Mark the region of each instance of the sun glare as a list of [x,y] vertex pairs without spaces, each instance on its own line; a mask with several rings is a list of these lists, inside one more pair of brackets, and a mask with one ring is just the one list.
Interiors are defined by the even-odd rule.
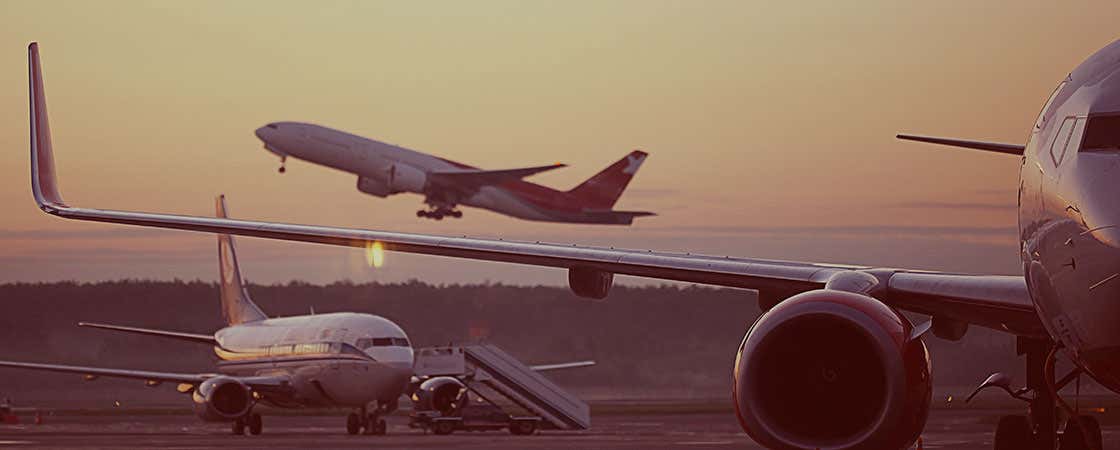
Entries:
[[366,250],[367,263],[370,267],[379,268],[384,264],[384,249],[381,242],[376,241],[371,243],[367,243]]

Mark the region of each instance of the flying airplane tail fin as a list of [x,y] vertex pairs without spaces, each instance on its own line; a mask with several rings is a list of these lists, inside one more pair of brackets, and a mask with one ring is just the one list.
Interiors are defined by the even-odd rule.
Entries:
[[623,158],[582,183],[568,192],[579,200],[584,208],[593,209],[608,209],[612,208],[648,155],[646,152],[635,150]]
[[[227,324],[232,325],[262,320],[268,318],[257,305],[253,303],[245,287],[238,263],[232,236],[225,234],[218,234],[220,281],[220,299],[223,317]],[[220,218],[228,218],[227,213],[224,194],[216,198],[216,216]]]

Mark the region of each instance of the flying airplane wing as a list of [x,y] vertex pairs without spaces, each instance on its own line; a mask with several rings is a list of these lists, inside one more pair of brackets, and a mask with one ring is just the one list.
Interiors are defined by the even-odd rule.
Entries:
[[218,345],[217,341],[213,335],[203,334],[198,334],[179,332],[159,330],[95,323],[79,322],[78,326],[132,333],[182,340],[212,345]]
[[879,283],[871,295],[899,308],[998,329],[1025,336],[1047,336],[1030,299],[1023,276],[989,276],[945,274],[855,266],[603,248],[541,243],[440,236],[220,218],[72,207],[66,204],[59,193],[54,164],[37,45],[32,43],[29,50],[31,107],[30,120],[33,194],[40,208],[47,213],[70,219],[239,235],[363,248],[378,244],[386,250],[568,269],[573,289],[579,293],[584,285],[609,285],[609,276],[620,274],[758,290],[763,301],[769,302],[802,292],[823,288],[832,277],[843,272],[858,271],[873,275]]
[[566,165],[558,163],[550,165],[525,168],[498,170],[482,170],[470,169],[459,171],[449,171],[433,172],[428,174],[428,180],[432,183],[439,186],[466,189],[477,189],[478,187],[501,184],[508,181],[520,179],[534,174],[559,168],[566,167]]

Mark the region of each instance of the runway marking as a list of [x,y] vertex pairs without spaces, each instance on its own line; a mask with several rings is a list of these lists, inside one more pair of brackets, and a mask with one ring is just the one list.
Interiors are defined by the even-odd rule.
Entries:
[[33,441],[28,441],[6,440],[0,440],[0,445],[29,445],[37,443]]

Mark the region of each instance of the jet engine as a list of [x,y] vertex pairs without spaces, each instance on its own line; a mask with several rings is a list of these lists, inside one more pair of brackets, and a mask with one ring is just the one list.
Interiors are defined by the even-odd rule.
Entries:
[[197,387],[192,394],[194,412],[205,421],[228,421],[242,417],[248,413],[253,404],[253,398],[251,389],[239,380],[230,377],[221,376],[207,379]]
[[587,268],[574,267],[569,270],[569,286],[573,293],[580,297],[596,300],[602,300],[607,297],[613,284],[613,273]]
[[469,399],[467,387],[457,378],[444,376],[431,378],[420,384],[411,397],[415,410],[438,411],[443,415],[452,415],[468,404]]
[[781,449],[907,449],[918,437],[926,422],[932,394],[929,357],[925,345],[919,337],[911,338],[912,324],[895,310],[875,299],[864,295],[834,290],[817,290],[796,295],[780,303],[758,319],[747,333],[737,355],[734,371],[733,399],[740,424],[754,440],[768,448]]
[[359,176],[357,189],[361,192],[380,197],[384,197],[403,192],[424,193],[427,181],[427,177],[425,173],[411,166],[393,163],[389,165],[383,173],[373,177]]

